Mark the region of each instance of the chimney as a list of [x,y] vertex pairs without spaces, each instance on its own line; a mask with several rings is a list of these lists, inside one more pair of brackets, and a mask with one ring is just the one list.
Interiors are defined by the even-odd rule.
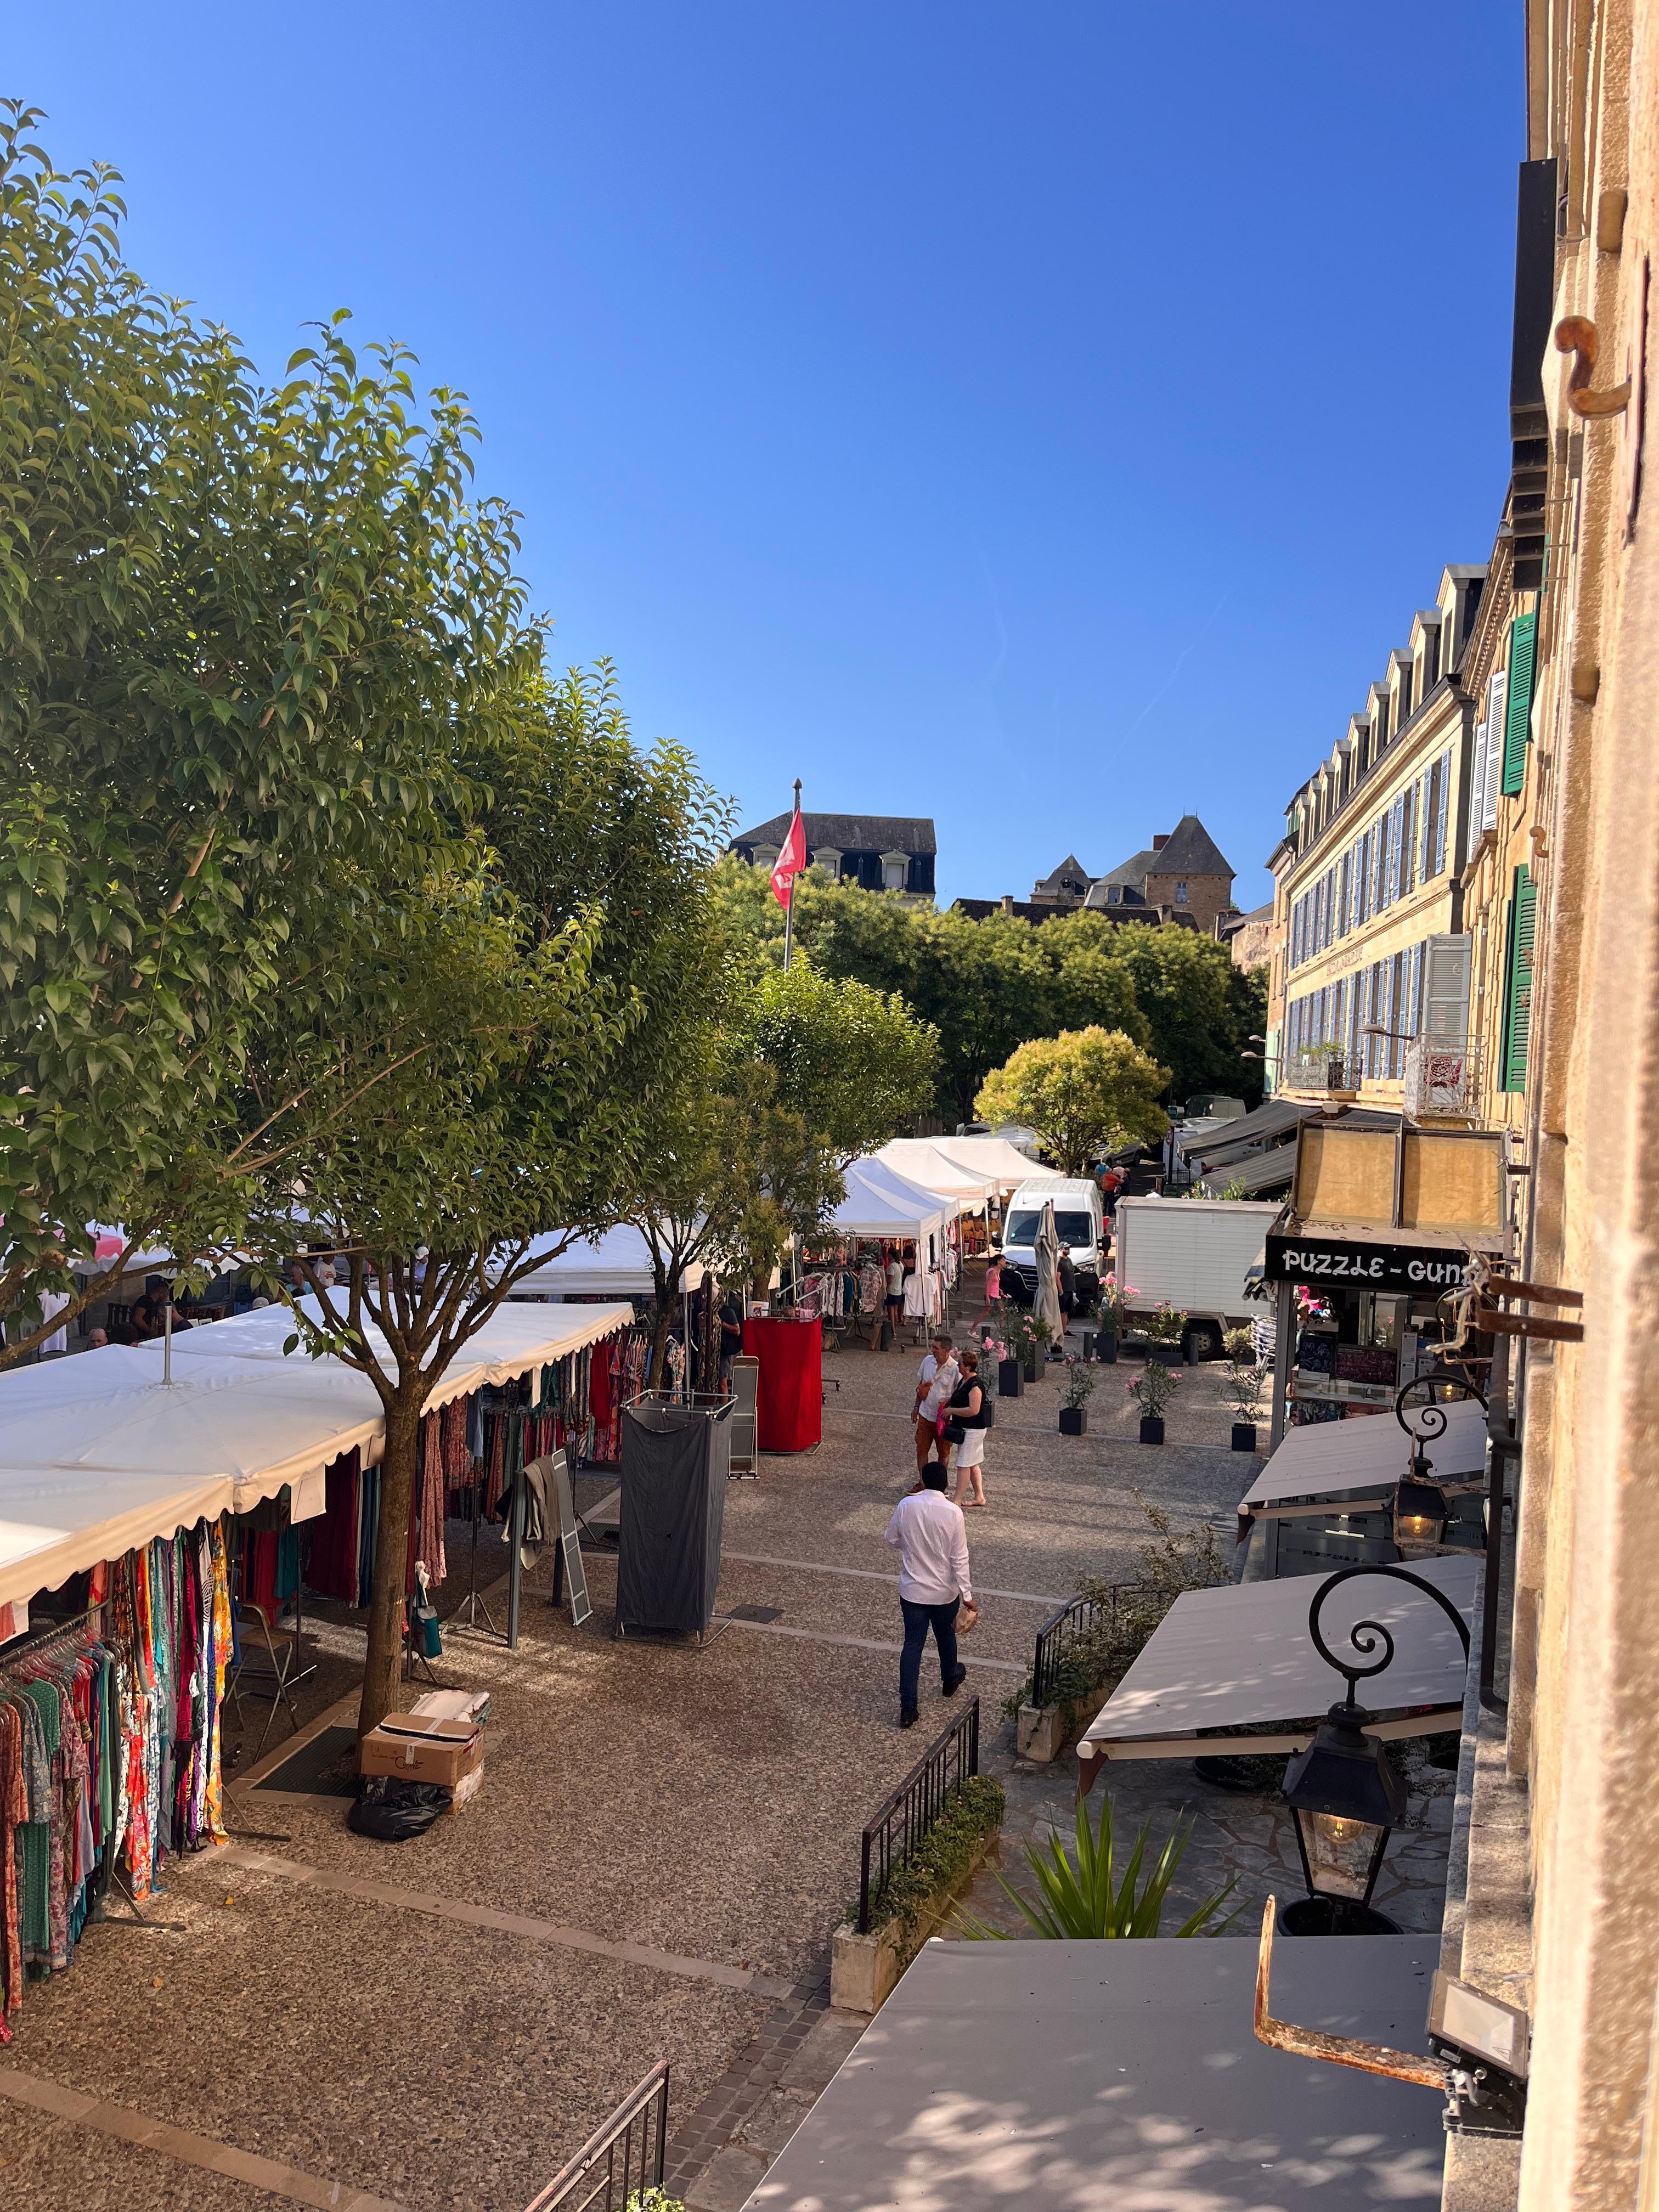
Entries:
[[1169,841],[1169,837],[1167,834],[1162,835],[1154,835],[1152,841],[1152,849],[1156,851],[1162,849]]
[[1005,915],[1012,915],[1014,910],[1014,899],[1012,894],[1003,894],[1000,898],[1000,910]]

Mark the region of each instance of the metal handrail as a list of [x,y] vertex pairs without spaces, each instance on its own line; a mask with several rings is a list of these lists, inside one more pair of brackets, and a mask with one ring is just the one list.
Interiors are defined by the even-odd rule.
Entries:
[[[601,2203],[605,2212],[623,2212],[631,2196],[653,2186],[661,2189],[665,2175],[670,2064],[659,2062],[524,2210],[529,2212],[586,2212]],[[617,2147],[622,2150],[622,2172],[617,2171]],[[592,2185],[585,2195],[576,2193],[591,2179]],[[654,2149],[652,2126],[653,2108],[655,2112]]]
[[[869,1933],[872,1907],[896,1866],[903,1865],[939,1816],[951,1794],[959,1794],[967,1779],[979,1772],[980,1701],[976,1695],[966,1711],[938,1738],[863,1829],[858,1933]],[[902,1846],[895,1851],[892,1831],[896,1815],[902,1815]],[[872,1856],[877,1860],[876,1879],[872,1886]]]
[[1062,1604],[1036,1632],[1033,1657],[1031,1703],[1040,1710],[1048,1701],[1044,1694],[1058,1666],[1062,1648],[1090,1632],[1103,1613],[1115,1622],[1121,1596],[1146,1588],[1139,1582],[1109,1585],[1108,1601],[1081,1595]]

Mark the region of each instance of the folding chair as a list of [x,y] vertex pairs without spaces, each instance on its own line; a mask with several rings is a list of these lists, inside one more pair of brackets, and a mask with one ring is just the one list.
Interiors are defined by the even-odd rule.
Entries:
[[232,1669],[227,1686],[228,1698],[236,1706],[239,1720],[243,1719],[240,1694],[245,1684],[252,1694],[269,1697],[271,1706],[253,1757],[257,1760],[264,1749],[279,1702],[286,1708],[294,1733],[298,1734],[300,1723],[290,1686],[299,1657],[297,1632],[275,1626],[261,1606],[246,1599],[233,1600],[242,1658]]

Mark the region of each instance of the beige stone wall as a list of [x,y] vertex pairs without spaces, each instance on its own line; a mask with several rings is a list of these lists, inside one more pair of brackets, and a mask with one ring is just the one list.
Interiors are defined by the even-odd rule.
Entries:
[[[1534,2063],[1519,2201],[1526,2212],[1635,2206],[1659,2194],[1659,2126],[1652,2109],[1659,1948],[1659,482],[1652,433],[1639,455],[1636,413],[1582,424],[1565,407],[1565,362],[1552,358],[1552,565],[1535,763],[1541,954],[1525,1115],[1532,1140],[1528,1274],[1583,1290],[1584,1344],[1528,1351],[1510,1762],[1531,1782],[1534,1882]],[[1653,307],[1642,316],[1659,252],[1659,13],[1653,0],[1542,5],[1530,12],[1547,81],[1534,80],[1534,152],[1561,155],[1568,183],[1567,234],[1558,253],[1558,313],[1589,315],[1602,338],[1596,386],[1659,374]],[[1630,202],[1618,251],[1595,243],[1604,193],[1627,188]],[[1573,668],[1598,672],[1594,703],[1574,696]],[[1638,457],[1649,475],[1633,531],[1630,500]]]
[[[1145,879],[1145,896],[1149,906],[1191,912],[1202,933],[1212,935],[1218,917],[1231,909],[1232,878],[1229,876],[1189,876],[1182,878],[1172,874],[1148,874]],[[1188,894],[1185,902],[1176,902],[1177,883],[1186,882]]]

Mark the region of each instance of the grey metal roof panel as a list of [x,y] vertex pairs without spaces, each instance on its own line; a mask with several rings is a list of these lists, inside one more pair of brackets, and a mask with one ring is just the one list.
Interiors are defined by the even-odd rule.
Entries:
[[[932,855],[937,852],[934,821],[930,817],[896,817],[803,812],[803,824],[809,850],[825,848],[841,851],[890,851]],[[792,815],[785,812],[739,834],[731,841],[732,848],[760,842],[781,843],[789,830]]]
[[[1419,2087],[1356,2070],[1289,2057],[1257,2042],[1252,2027],[1261,1884],[1249,1884],[1242,1934],[1195,1942],[928,1942],[750,2197],[744,2212],[864,2212],[904,2204],[979,2212],[1073,2212],[1110,2203],[1160,2205],[1171,2212],[1214,2212],[1221,2206],[1318,2204],[1321,2212],[1376,2212],[1381,2204],[1437,2205],[1445,2154],[1439,2101]],[[1281,1940],[1273,1954],[1273,2011],[1316,2030],[1422,2054],[1438,1935]]]

